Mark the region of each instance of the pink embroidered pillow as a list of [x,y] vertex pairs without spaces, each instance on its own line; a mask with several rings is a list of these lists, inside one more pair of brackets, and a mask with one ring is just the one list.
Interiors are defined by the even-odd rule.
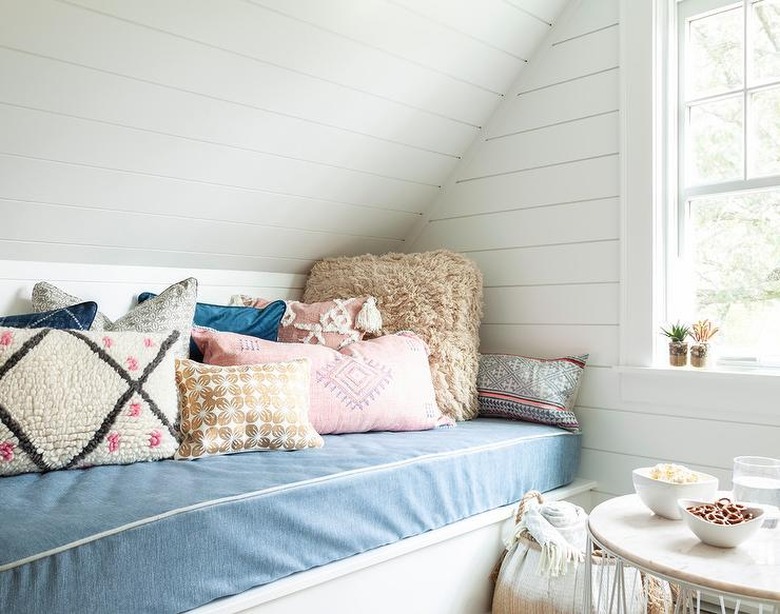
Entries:
[[443,425],[452,425],[453,421],[443,415],[436,404],[429,366],[427,345],[413,333],[403,332],[353,343],[339,351],[324,346],[273,342],[253,337],[195,327],[192,333],[208,364],[231,365],[279,362],[307,358],[311,365],[309,420],[319,434],[362,432],[379,430],[396,431],[426,430]]
[[[366,333],[378,333],[382,327],[382,320],[374,297],[366,296],[357,298],[337,299],[313,303],[305,303],[297,301],[286,301],[287,307],[279,328],[278,341],[288,343],[306,343],[326,346],[338,350],[354,342],[362,340]],[[231,304],[260,308],[266,307],[271,301],[261,298],[254,298],[242,295],[236,295],[231,298]]]

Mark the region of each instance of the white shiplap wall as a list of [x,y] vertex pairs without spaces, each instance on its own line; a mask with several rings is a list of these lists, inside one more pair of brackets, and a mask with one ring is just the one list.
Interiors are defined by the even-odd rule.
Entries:
[[464,252],[479,264],[485,276],[486,313],[482,330],[482,351],[519,351],[548,355],[564,352],[591,352],[591,370],[606,369],[617,362],[619,265],[618,90],[618,19],[616,2],[600,0],[573,2],[548,37],[438,200],[413,248],[426,249],[444,246]]
[[590,357],[576,410],[584,431],[581,475],[598,480],[601,498],[631,492],[631,469],[669,459],[719,475],[725,488],[730,485],[731,458],[738,454],[778,455],[780,420],[768,416],[759,422],[742,422],[737,406],[731,415],[708,416],[706,410],[628,402],[621,396],[620,375],[613,367],[619,360],[620,251],[619,102],[619,9],[617,0],[573,0],[466,157],[444,189],[412,248],[420,250],[441,247],[461,250],[480,264],[485,276],[486,312],[481,334],[483,352],[506,352],[548,357],[589,351]]
[[0,218],[0,258],[306,273],[313,259],[334,255],[405,250],[405,238],[438,195],[443,184],[550,27],[565,1],[439,0],[295,0],[0,0]]

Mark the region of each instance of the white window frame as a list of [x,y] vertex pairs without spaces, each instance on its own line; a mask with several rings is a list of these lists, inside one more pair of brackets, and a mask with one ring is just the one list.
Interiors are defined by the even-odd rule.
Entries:
[[657,333],[665,302],[665,218],[662,187],[668,184],[661,146],[665,139],[665,130],[659,110],[666,100],[667,94],[664,81],[665,48],[663,30],[668,23],[667,0],[621,0],[620,56],[621,92],[621,309],[620,365],[653,367]]
[[665,82],[665,62],[669,60],[666,42],[668,29],[673,22],[669,0],[620,0],[621,143],[621,293],[619,355],[620,396],[623,401],[657,407],[674,407],[686,415],[732,418],[738,410],[740,419],[780,425],[780,374],[755,371],[696,370],[668,367],[654,361],[661,346],[659,328],[665,317],[666,269],[669,226],[664,205],[670,183],[662,145],[666,143],[668,127],[659,111],[668,103],[670,93]]
[[[748,72],[747,47],[749,43],[749,22],[750,0],[673,0],[678,6],[668,8],[678,18],[669,24],[677,31],[672,33],[678,49],[684,50],[685,32],[681,22],[692,16],[721,10],[731,5],[742,4],[744,54],[743,61],[743,84],[730,91],[717,94],[715,98],[727,96],[740,98],[742,102],[743,133],[742,138],[743,159],[742,178],[685,186],[685,169],[677,168],[676,160],[683,160],[685,156],[686,136],[686,123],[681,117],[686,105],[685,96],[680,93],[686,78],[685,71],[685,57],[673,58],[675,64],[679,63],[676,91],[670,86],[667,109],[669,130],[668,143],[676,143],[676,148],[669,147],[666,156],[668,172],[668,197],[676,197],[676,216],[669,216],[666,280],[670,284],[679,283],[669,295],[666,304],[668,311],[666,320],[674,319],[673,314],[692,314],[693,297],[685,290],[687,276],[684,269],[688,266],[684,256],[686,230],[686,202],[690,199],[706,196],[718,196],[732,193],[780,187],[780,179],[777,175],[756,177],[750,177],[748,148],[749,130],[748,116],[751,93],[778,86],[778,80],[774,79],[757,85],[749,83]],[[755,368],[762,356],[755,356],[741,360],[734,357],[722,356],[728,364],[737,365],[742,364]],[[681,297],[676,302],[673,297]]]

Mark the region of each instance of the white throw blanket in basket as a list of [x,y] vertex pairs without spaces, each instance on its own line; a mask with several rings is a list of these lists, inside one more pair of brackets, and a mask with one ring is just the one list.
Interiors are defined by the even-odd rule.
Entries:
[[538,572],[553,577],[564,575],[571,569],[576,570],[577,565],[584,560],[587,515],[581,507],[564,501],[556,501],[544,503],[534,498],[529,500],[522,515],[515,525],[512,534],[505,544],[509,550],[526,531],[534,539],[541,549]]
[[[587,535],[587,515],[582,508],[567,502],[544,502],[539,492],[529,491],[520,503],[513,526],[505,539],[506,550],[497,576],[492,609],[493,614],[584,614],[584,590],[586,578],[584,561]],[[648,607],[647,584],[636,569],[624,568],[622,581],[626,591],[626,614],[656,614],[670,611],[671,604],[667,584],[660,600],[661,608]],[[594,555],[592,559],[591,591],[593,598],[592,614],[606,611],[611,586],[616,579],[616,567],[613,561],[608,561]],[[656,582],[653,586],[654,597],[661,585]]]

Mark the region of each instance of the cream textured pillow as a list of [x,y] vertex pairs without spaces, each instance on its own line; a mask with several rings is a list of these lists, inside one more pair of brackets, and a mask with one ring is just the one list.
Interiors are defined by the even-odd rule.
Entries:
[[427,253],[372,255],[326,259],[315,263],[308,277],[303,297],[306,302],[366,295],[375,296],[383,322],[383,333],[411,330],[427,342],[430,349],[429,361],[438,405],[442,412],[456,420],[472,419],[478,412],[476,381],[478,367],[479,327],[482,314],[482,276],[476,264],[461,255],[444,249]]
[[[178,356],[187,358],[189,354],[189,336],[195,310],[197,295],[197,279],[188,278],[170,286],[154,298],[137,305],[126,314],[113,322],[102,313],[98,312],[90,330],[154,332],[177,330],[180,335],[176,350]],[[32,305],[34,310],[39,312],[68,307],[84,301],[67,293],[47,282],[37,282],[32,290]]]
[[178,409],[175,384],[173,347],[178,339],[179,333],[89,332],[69,330],[0,328],[0,476],[108,464],[124,464],[172,457],[178,446],[174,425]]
[[223,366],[206,365],[190,360],[177,360],[176,379],[181,406],[181,426],[182,442],[175,455],[175,459],[192,459],[209,456],[255,450],[294,450],[323,447],[323,440],[308,421],[309,393],[309,364],[307,360],[300,360],[259,365]]

